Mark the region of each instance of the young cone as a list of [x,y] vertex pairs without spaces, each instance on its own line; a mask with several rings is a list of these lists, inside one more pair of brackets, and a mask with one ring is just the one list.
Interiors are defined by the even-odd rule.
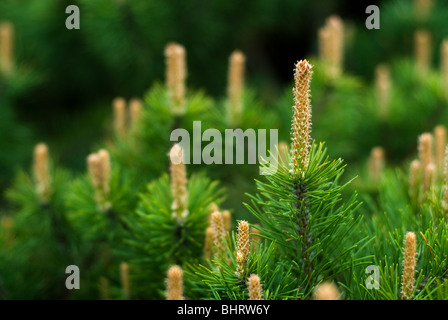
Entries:
[[295,105],[293,107],[292,134],[291,157],[291,173],[296,178],[303,178],[308,166],[309,158],[309,151],[311,146],[310,142],[311,124],[310,84],[312,73],[312,67],[307,60],[299,60],[296,65],[294,79],[295,77],[295,88],[293,89]]
[[211,226],[213,231],[213,235],[212,239],[213,239],[214,250],[215,256],[221,257],[224,254],[225,250],[225,242],[224,236],[225,238],[225,232],[223,218],[220,212],[216,211],[212,213],[211,218]]
[[186,94],[185,82],[187,74],[186,67],[186,53],[184,47],[176,43],[169,43],[165,49],[166,73],[166,86],[169,98],[172,105],[173,114],[183,114],[185,110],[185,92]]
[[175,265],[169,268],[167,273],[166,288],[166,299],[169,300],[184,300],[183,291],[183,272],[182,270],[179,266]]
[[429,133],[423,133],[419,138],[418,150],[419,154],[419,158],[423,168],[424,168],[431,163],[433,163],[433,138],[431,134]]
[[115,134],[119,139],[123,139],[126,135],[126,102],[122,97],[118,97],[113,100],[112,106],[113,104],[114,118],[114,128]]
[[171,188],[173,200],[172,208],[173,212],[173,217],[178,220],[187,218],[188,213],[188,207],[187,202],[188,198],[187,185],[187,179],[186,168],[183,161],[183,153],[182,149],[179,144],[174,144],[169,153],[170,161]]
[[344,25],[342,19],[339,17],[334,15],[327,18],[327,25],[331,32],[333,40],[332,41],[332,49],[333,59],[332,70],[331,72],[335,78],[342,74],[343,67],[344,47]]
[[319,55],[328,76],[333,79],[339,77],[342,73],[343,68],[344,44],[344,28],[342,20],[337,16],[333,15],[328,18],[324,27],[319,30]]
[[419,160],[413,160],[410,165],[409,182],[409,191],[411,199],[415,205],[418,201],[419,185],[419,180],[421,168],[421,165]]
[[384,120],[387,116],[389,107],[390,93],[391,83],[390,72],[389,68],[385,65],[382,64],[377,66],[375,72],[376,88],[376,92],[379,118]]
[[441,71],[443,90],[446,94],[446,98],[448,98],[448,39],[444,39],[441,45],[441,53],[440,57],[441,63]]
[[435,153],[435,162],[438,173],[443,173],[445,154],[445,148],[447,144],[446,137],[447,133],[446,131],[446,127],[442,125],[439,125],[435,127],[434,131]]
[[104,196],[107,200],[109,198],[110,192],[111,167],[110,161],[110,157],[108,151],[104,149],[102,149],[98,151],[98,155],[100,160],[101,172],[101,186],[103,190]]
[[433,136],[429,133],[423,133],[419,138],[419,143],[418,147],[419,155],[420,162],[423,170],[423,193],[429,190],[431,178],[430,174],[433,170],[431,166],[434,162],[433,157]]
[[415,233],[411,232],[407,232],[404,243],[404,259],[403,263],[402,284],[402,289],[401,296],[403,300],[410,300],[413,298],[413,294],[415,283],[416,254],[416,238]]
[[235,274],[237,275],[238,279],[243,280],[245,277],[245,265],[246,261],[244,257],[244,255],[241,251],[237,251],[236,254],[236,261],[237,265]]
[[241,252],[243,255],[245,259],[247,259],[249,255],[250,245],[250,227],[248,222],[246,221],[240,221],[238,225],[237,246],[237,250]]
[[[318,32],[319,58],[322,63],[326,69],[331,63],[331,47],[332,35],[330,31],[327,26],[322,26],[324,27],[319,28]],[[327,73],[328,75],[328,70]]]
[[372,149],[369,161],[369,174],[371,179],[374,184],[378,184],[380,182],[381,176],[383,172],[385,163],[384,149],[381,147],[376,147]]
[[334,283],[330,282],[323,282],[317,286],[313,293],[313,300],[340,300],[340,293],[337,287]]
[[229,61],[228,85],[227,90],[228,98],[227,111],[228,125],[235,126],[239,125],[240,120],[243,106],[242,101],[242,97],[244,82],[245,56],[241,51],[237,50],[231,54]]
[[310,250],[312,243],[312,238],[308,231],[310,212],[308,207],[307,190],[306,186],[302,183],[309,164],[309,154],[311,146],[310,140],[311,124],[310,84],[312,72],[312,66],[305,60],[301,60],[296,64],[294,96],[295,105],[293,107],[294,112],[293,116],[291,132],[292,137],[291,150],[291,168],[290,172],[293,178],[292,189],[293,193],[297,200],[295,204],[295,213],[298,223],[297,230],[303,240],[301,244],[302,257],[304,264],[304,271],[310,278],[313,270],[312,261],[313,254]]
[[255,274],[252,274],[248,279],[247,285],[249,294],[249,300],[263,300],[262,286],[261,281],[259,276]]
[[46,203],[50,200],[51,192],[51,178],[49,166],[49,157],[47,144],[40,143],[35,146],[34,153],[34,163],[33,168],[36,185],[36,192],[41,203]]
[[245,279],[245,272],[248,256],[249,258],[250,246],[250,227],[248,221],[240,221],[238,225],[237,246],[237,275],[240,280]]
[[421,74],[425,74],[430,68],[431,64],[431,37],[428,31],[424,30],[417,30],[414,36],[415,46],[414,51],[415,49],[415,56],[416,64],[418,69]]
[[14,29],[12,23],[8,22],[4,22],[0,24],[0,74],[6,77],[10,76],[13,70],[14,65],[13,60],[13,49]]
[[99,210],[104,212],[110,208],[110,204],[108,200],[110,192],[110,186],[111,170],[109,154],[106,150],[102,149],[98,153],[90,154],[87,159],[87,164],[89,173],[94,191],[95,195],[95,199]]
[[130,289],[129,270],[129,266],[126,262],[122,262],[120,265],[120,275],[122,291],[123,295],[125,299],[130,299]]
[[142,101],[140,99],[134,98],[130,100],[129,105],[129,109],[130,127],[130,131],[134,133],[137,129],[139,120],[141,116],[142,105]]
[[94,189],[100,189],[101,187],[102,176],[101,169],[100,160],[99,156],[95,153],[94,154],[90,154],[87,159],[87,163],[89,174],[91,179],[92,185]]

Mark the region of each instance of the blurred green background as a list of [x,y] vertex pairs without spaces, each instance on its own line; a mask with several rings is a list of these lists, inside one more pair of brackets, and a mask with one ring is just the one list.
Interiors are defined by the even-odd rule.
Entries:
[[[187,48],[188,76],[187,83],[189,88],[203,89],[214,98],[219,99],[225,97],[229,54],[236,49],[240,49],[247,55],[246,86],[255,90],[259,99],[268,107],[277,105],[286,91],[289,95],[294,63],[299,59],[318,55],[318,29],[331,14],[339,15],[345,23],[346,41],[344,68],[346,74],[353,74],[365,83],[372,83],[375,66],[381,62],[390,62],[399,57],[413,57],[413,32],[419,27],[424,27],[432,33],[435,45],[448,34],[448,13],[446,1],[435,1],[431,17],[424,21],[416,20],[412,0],[392,1],[374,1],[250,0],[246,1],[104,0],[0,0],[0,21],[11,21],[14,26],[14,55],[16,71],[6,84],[5,78],[0,83],[0,188],[7,186],[16,168],[30,164],[32,146],[39,141],[47,142],[53,154],[66,166],[75,170],[85,170],[85,157],[95,143],[103,140],[111,119],[111,100],[117,96],[128,98],[142,97],[155,81],[163,81],[165,68],[163,52],[166,44],[171,41],[179,42]],[[381,13],[381,30],[369,30],[365,29],[366,7],[372,4],[379,6]],[[79,7],[81,15],[81,30],[65,29],[66,7],[73,4]],[[433,65],[439,64],[439,50],[433,50]],[[316,138],[326,140],[331,136],[324,133]],[[363,151],[369,150],[376,141],[371,141]]]

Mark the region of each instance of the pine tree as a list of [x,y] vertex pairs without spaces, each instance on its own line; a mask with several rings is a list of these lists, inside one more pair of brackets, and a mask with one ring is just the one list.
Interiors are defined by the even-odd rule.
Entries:
[[130,265],[133,271],[133,277],[139,284],[133,293],[135,297],[155,299],[163,299],[164,279],[159,275],[166,272],[170,265],[176,264],[180,267],[190,261],[202,258],[210,204],[223,202],[223,191],[216,181],[212,181],[202,173],[192,174],[188,179],[182,151],[179,145],[175,144],[171,149],[170,156],[170,177],[165,174],[148,184],[146,191],[141,195],[135,212],[126,218],[126,223],[129,231],[126,237],[127,246],[132,249],[129,255]]
[[288,162],[276,171],[271,168],[270,175],[266,176],[266,182],[256,180],[258,191],[256,195],[250,197],[251,203],[246,206],[261,223],[258,229],[263,241],[258,247],[252,246],[248,258],[240,249],[240,235],[237,241],[228,238],[228,259],[218,255],[196,272],[209,287],[214,297],[220,299],[247,299],[246,286],[246,279],[241,279],[241,262],[247,260],[246,275],[255,273],[263,284],[265,299],[310,299],[313,289],[323,280],[339,279],[355,265],[360,264],[363,257],[357,257],[355,249],[362,243],[362,239],[352,242],[359,234],[352,231],[358,220],[353,214],[358,205],[355,194],[345,201],[341,199],[341,192],[347,185],[339,185],[338,181],[343,171],[342,160],[329,161],[322,145],[311,144],[311,109],[309,88],[312,72],[312,68],[308,61],[302,60],[296,63],[293,116],[291,131],[291,150]]
[[29,173],[23,170],[18,172],[12,185],[6,190],[6,197],[13,208],[9,214],[2,217],[2,224],[1,233],[6,236],[6,241],[2,241],[0,248],[0,267],[1,281],[0,286],[3,299],[48,299],[69,298],[70,292],[60,285],[65,281],[65,269],[77,256],[77,237],[68,220],[65,209],[65,200],[71,175],[67,170],[57,165],[51,156],[48,146],[42,142],[34,147],[33,163]]

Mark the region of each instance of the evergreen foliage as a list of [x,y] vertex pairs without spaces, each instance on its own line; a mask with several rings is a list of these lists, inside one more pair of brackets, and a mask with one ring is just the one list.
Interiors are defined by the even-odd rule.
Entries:
[[[238,7],[219,1],[199,6],[199,2],[75,0],[82,9],[83,23],[79,33],[60,32],[67,1],[28,1],[19,7],[12,1],[0,1],[0,20],[12,21],[14,28],[14,54],[8,50],[12,38],[2,28],[0,62],[0,189],[7,187],[0,205],[0,299],[117,299],[314,300],[328,299],[367,300],[448,300],[448,162],[447,135],[448,41],[445,27],[448,8],[445,2],[417,1],[390,1],[381,8],[382,30],[369,31],[333,15],[318,25],[316,54],[295,63],[294,83],[276,98],[256,85],[269,71],[254,72],[251,58],[259,57],[246,42],[257,37],[243,30],[247,21],[259,27],[257,32],[267,32],[275,26],[280,30],[290,30],[297,12],[314,2],[285,1],[287,12],[274,1],[248,1]],[[266,137],[268,155],[279,155],[274,163],[238,164],[198,164],[184,161],[184,151],[171,136],[177,128],[193,134],[195,121],[201,121],[201,133],[210,128],[225,138],[228,130],[278,129],[279,144],[271,145],[269,132]],[[62,134],[46,144],[37,142],[51,136],[70,121],[62,119],[44,129],[26,123],[26,106],[42,107],[37,118],[57,119],[56,107],[75,100],[98,109],[76,113],[88,119],[67,126],[67,131],[85,124],[73,134]],[[76,265],[81,271],[81,290],[66,290],[66,267]],[[200,153],[210,152],[209,142],[201,136],[201,147],[192,139],[186,146]],[[223,156],[228,147],[225,143],[212,151],[214,156]],[[65,167],[62,154],[78,165]],[[89,141],[88,147],[75,147],[84,139]],[[247,138],[244,142],[245,156],[250,148]],[[63,68],[70,61],[72,73]],[[240,146],[233,143],[233,156]],[[28,164],[35,143],[33,162]],[[174,162],[176,153],[183,161]]]

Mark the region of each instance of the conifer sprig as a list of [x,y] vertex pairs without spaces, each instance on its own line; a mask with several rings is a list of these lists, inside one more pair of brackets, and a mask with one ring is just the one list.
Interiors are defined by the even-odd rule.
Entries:
[[266,176],[267,182],[257,181],[258,194],[250,197],[252,201],[251,206],[247,205],[249,209],[261,222],[261,234],[265,241],[276,243],[281,254],[290,263],[292,272],[297,278],[296,286],[299,290],[297,294],[304,298],[310,298],[315,281],[320,277],[327,275],[333,277],[353,267],[353,260],[358,265],[365,257],[352,258],[349,253],[366,239],[359,238],[354,246],[344,240],[352,231],[358,220],[354,218],[353,213],[358,206],[355,193],[343,203],[341,197],[341,192],[349,183],[339,186],[338,181],[343,172],[342,159],[329,161],[322,143],[318,145],[310,143],[311,121],[311,110],[309,86],[312,72],[311,66],[305,59],[296,64],[294,96],[295,103],[291,131],[292,140],[289,163],[290,171],[281,169],[270,175]]

